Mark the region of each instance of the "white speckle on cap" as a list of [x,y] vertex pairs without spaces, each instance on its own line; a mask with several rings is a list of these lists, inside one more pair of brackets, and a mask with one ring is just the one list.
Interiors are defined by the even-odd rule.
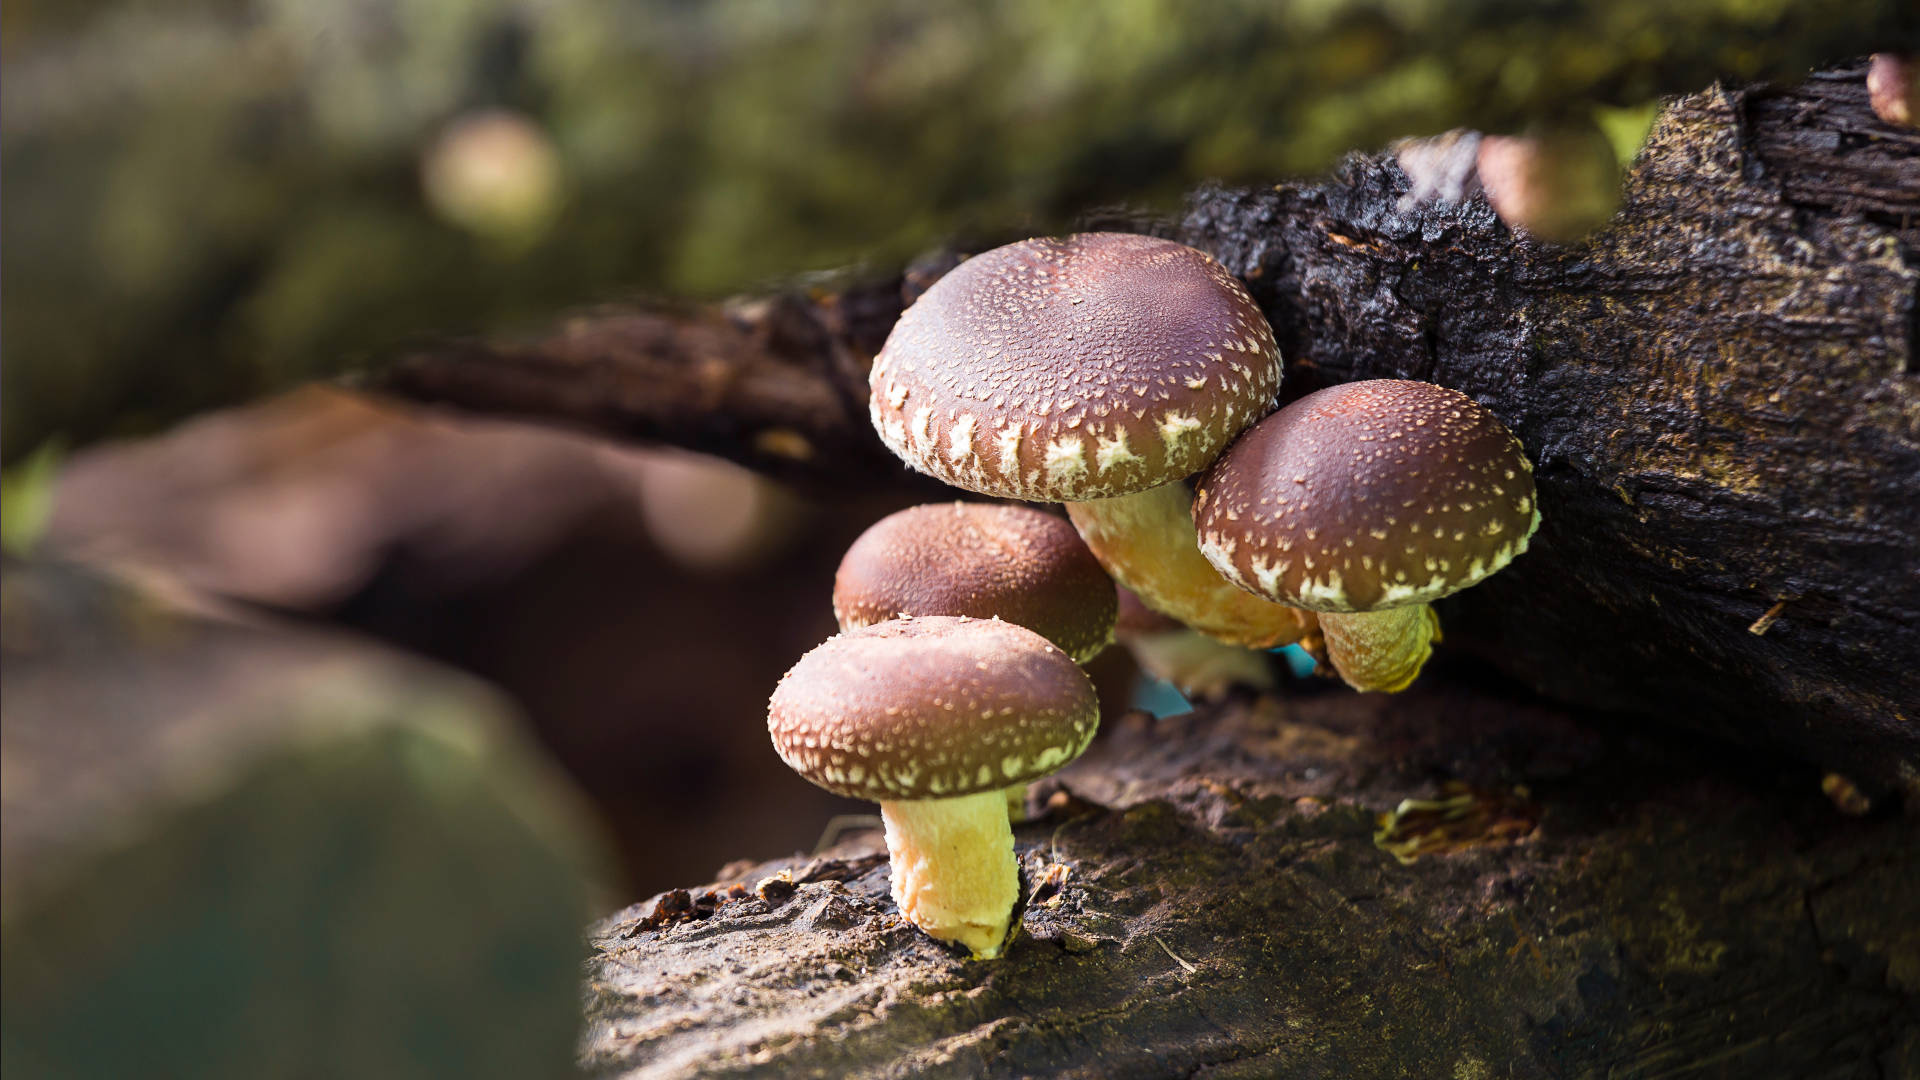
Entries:
[[1097,468],[1102,472],[1123,465],[1140,461],[1139,456],[1133,453],[1128,446],[1128,436],[1125,428],[1117,429],[1113,437],[1099,437],[1096,455]]
[[1097,726],[1098,707],[1091,683],[1070,658],[1033,632],[1004,622],[956,617],[919,617],[877,624],[840,634],[801,658],[782,680],[769,705],[769,733],[782,759],[812,782],[844,795],[887,801],[955,797],[1035,779],[1079,754]]
[[[958,486],[992,495],[1046,501],[1081,501],[1137,493],[1203,468],[1243,427],[1272,405],[1281,377],[1278,351],[1264,318],[1244,288],[1206,254],[1168,241],[1127,234],[1088,234],[1009,245],[970,259],[938,282],[903,314],[873,365],[870,410],[883,441],[912,466]],[[953,429],[969,422],[1002,433],[996,460],[988,461],[971,432],[957,439]],[[1080,431],[1084,468],[1060,465],[1060,439]],[[908,401],[931,412],[908,417]]]
[[1194,507],[1204,555],[1223,575],[1240,582],[1258,568],[1256,595],[1322,612],[1365,611],[1426,602],[1486,578],[1526,547],[1502,542],[1537,525],[1538,515],[1525,456],[1517,440],[1487,410],[1459,392],[1421,382],[1378,380],[1337,386],[1309,395],[1268,418],[1242,437],[1198,482]]

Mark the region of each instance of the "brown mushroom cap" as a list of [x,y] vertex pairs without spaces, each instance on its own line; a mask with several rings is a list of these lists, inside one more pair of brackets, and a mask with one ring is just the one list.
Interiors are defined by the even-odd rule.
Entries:
[[1037,632],[1083,664],[1112,641],[1117,609],[1115,586],[1068,521],[1028,507],[956,503],[917,506],[892,514],[873,525],[847,550],[836,575],[832,606],[843,630],[869,625],[905,615],[945,615],[998,618]]
[[812,783],[844,796],[880,801],[952,798],[1011,786],[1049,775],[1082,753],[1097,728],[1100,713],[1091,681],[1072,660],[1038,634],[1006,622],[939,616],[894,620],[842,633],[810,651],[783,677],[770,702],[768,724],[774,747],[790,767]]
[[1339,385],[1304,397],[1266,419],[1234,444],[1199,482],[1194,509],[1202,550],[1222,574],[1258,596],[1325,613],[1369,611],[1428,602],[1478,582],[1524,551],[1539,520],[1531,467],[1517,439],[1486,409],[1457,391],[1419,381],[1378,380]]
[[871,370],[871,413],[882,439],[909,465],[957,487],[994,496],[1039,501],[1081,501],[1130,494],[1186,477],[1208,464],[1229,441],[1270,408],[1282,376],[1278,349],[1264,316],[1243,287],[1209,255],[1170,241],[1130,234],[1095,233],[1023,241],[975,256],[938,281],[899,320]]

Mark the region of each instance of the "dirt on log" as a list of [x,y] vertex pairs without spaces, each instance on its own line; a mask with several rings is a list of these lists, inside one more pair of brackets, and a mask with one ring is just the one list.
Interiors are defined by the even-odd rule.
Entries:
[[[1097,225],[1151,229],[1210,250],[1250,285],[1273,321],[1289,365],[1286,396],[1357,377],[1418,377],[1462,389],[1494,409],[1535,456],[1545,522],[1527,558],[1441,606],[1449,646],[1472,649],[1557,700],[1642,713],[1791,753],[1846,774],[1870,790],[1920,791],[1920,311],[1920,135],[1876,120],[1857,64],[1788,89],[1712,90],[1670,104],[1628,176],[1622,207],[1610,226],[1582,245],[1549,246],[1507,229],[1477,194],[1457,204],[1406,205],[1411,182],[1389,155],[1354,158],[1328,182],[1199,191],[1178,223],[1117,216]],[[406,397],[704,449],[803,483],[900,481],[866,421],[864,368],[902,306],[945,267],[937,260],[893,281],[706,312],[627,312],[584,317],[552,340],[422,351],[383,375],[381,385]]]
[[1001,961],[973,962],[906,925],[889,896],[884,848],[870,831],[819,855],[724,868],[717,883],[641,902],[593,927],[581,1063],[592,1075],[842,1077],[1666,1076],[1700,1069],[1740,1077],[1920,1077],[1920,859],[1909,818],[1846,818],[1819,794],[1813,776],[1730,761],[1718,747],[1579,722],[1549,707],[1450,682],[1443,673],[1406,694],[1249,699],[1163,720],[1130,713],[1080,762],[1032,796],[1041,816],[1015,828],[1027,898],[1018,935]]

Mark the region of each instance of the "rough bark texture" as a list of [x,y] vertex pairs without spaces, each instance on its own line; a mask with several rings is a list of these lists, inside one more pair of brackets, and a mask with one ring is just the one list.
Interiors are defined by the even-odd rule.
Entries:
[[[593,927],[583,1064],[593,1075],[882,1077],[1653,1076],[1920,1077],[1920,863],[1909,819],[1846,819],[1817,794],[1811,775],[1772,776],[1708,750],[1577,723],[1552,709],[1437,680],[1396,698],[1344,694],[1247,701],[1162,721],[1134,713],[1060,780],[1044,815],[1015,830],[1028,896],[1020,935],[1001,961],[969,962],[903,923],[888,895],[884,848],[867,832],[819,856],[726,868],[716,886],[639,903]],[[1447,801],[1404,817],[1386,842],[1429,851],[1405,864],[1376,843],[1377,816],[1408,797]],[[767,878],[786,869],[798,889]]]
[[[1179,223],[1113,215],[1100,227],[1150,228],[1209,249],[1248,281],[1272,319],[1289,363],[1288,397],[1331,381],[1390,376],[1425,378],[1470,392],[1510,424],[1536,459],[1545,525],[1525,559],[1441,607],[1449,644],[1479,650],[1512,674],[1563,701],[1642,712],[1801,755],[1877,789],[1920,788],[1920,365],[1915,350],[1920,253],[1920,134],[1879,123],[1869,109],[1861,65],[1786,90],[1712,91],[1679,100],[1662,115],[1629,177],[1620,214],[1587,244],[1547,246],[1503,227],[1483,200],[1402,208],[1410,183],[1389,157],[1355,157],[1331,182],[1200,191]],[[386,387],[422,399],[694,446],[797,478],[873,481],[886,474],[865,416],[863,365],[925,273],[818,300],[789,298],[738,313],[720,340],[715,316],[630,315],[585,320],[552,342],[417,355],[385,377]]]
[[1271,313],[1298,392],[1320,381],[1386,377],[1422,378],[1463,389],[1502,416],[1533,454],[1545,522],[1529,556],[1440,608],[1449,641],[1477,648],[1510,672],[1559,700],[1673,716],[1736,737],[1759,737],[1863,779],[1920,793],[1920,372],[1916,343],[1920,273],[1920,132],[1890,128],[1872,117],[1860,66],[1816,77],[1794,90],[1712,91],[1676,102],[1654,127],[1612,224],[1586,244],[1560,248],[1515,238],[1480,201],[1401,212],[1407,182],[1395,167],[1373,158],[1354,162],[1332,184],[1201,194],[1179,231],[1248,279]]
[[417,351],[375,376],[373,387],[420,400],[489,413],[555,422],[625,439],[665,442],[727,457],[770,474],[813,486],[902,480],[905,470],[879,441],[867,421],[866,371],[920,275],[907,275],[824,297],[785,295],[724,310],[662,309],[606,312],[579,317],[553,336],[516,345],[473,341]]

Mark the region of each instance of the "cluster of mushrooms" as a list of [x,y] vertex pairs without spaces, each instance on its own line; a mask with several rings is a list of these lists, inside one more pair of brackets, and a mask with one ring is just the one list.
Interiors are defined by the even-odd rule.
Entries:
[[1433,384],[1386,379],[1329,387],[1274,411],[1282,364],[1270,326],[1242,285],[1206,254],[1161,238],[1101,233],[1023,241],[973,257],[936,283],[901,318],[871,369],[871,416],[884,442],[911,467],[965,490],[1002,499],[1064,503],[1070,522],[1025,506],[957,503],[916,507],[883,519],[852,545],[835,578],[834,607],[842,632],[800,659],[772,694],[768,724],[776,750],[804,778],[837,794],[879,802],[891,861],[891,889],[903,915],[932,936],[990,959],[1005,946],[1020,884],[1009,819],[1023,807],[1025,786],[1073,761],[1092,740],[1100,715],[1092,684],[1079,666],[1114,640],[1118,581],[1154,616],[1245,652],[1309,641],[1356,690],[1400,691],[1416,678],[1439,631],[1430,602],[1480,581],[1523,552],[1539,521],[1529,461],[1512,433],[1468,396]]

